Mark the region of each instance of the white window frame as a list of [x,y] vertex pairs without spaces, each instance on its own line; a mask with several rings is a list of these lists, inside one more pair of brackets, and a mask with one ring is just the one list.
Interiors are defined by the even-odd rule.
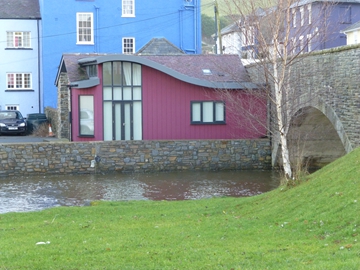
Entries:
[[304,48],[305,50],[304,45],[304,37],[302,36],[300,36],[299,39],[300,46],[299,51],[300,49],[300,54],[303,54],[304,52]]
[[304,7],[302,7],[304,6],[300,7],[300,26],[303,26],[305,21]]
[[[6,74],[6,89],[9,90],[31,90],[32,88],[32,74],[30,73],[13,73],[9,72],[7,73]],[[13,87],[9,87],[10,81],[10,77],[13,77],[12,80]],[[26,77],[28,77],[29,82],[28,83],[28,87],[25,86]],[[17,79],[21,79],[21,85],[19,84],[17,84]]]
[[122,17],[135,17],[135,0],[122,0]]
[[307,42],[308,52],[311,52],[312,50],[312,34],[307,34]]
[[296,11],[295,7],[292,11],[292,19],[293,27],[296,28],[297,20]]
[[309,25],[312,24],[312,5],[310,4],[309,3],[307,7],[308,11],[308,23]]
[[[125,54],[134,54],[135,52],[135,38],[133,37],[123,37],[122,40],[122,53]],[[132,40],[132,47],[126,45],[129,45],[129,40]],[[130,53],[129,48],[131,48],[132,49]]]
[[6,104],[5,106],[5,110],[18,110],[18,111],[20,110],[20,106],[17,104]]
[[[29,31],[7,31],[7,48],[31,48],[31,32]],[[21,41],[21,45],[16,45],[17,41],[16,40],[18,37]]]
[[[94,43],[94,24],[93,13],[89,12],[79,12],[77,13],[76,14],[76,26],[77,40],[77,44],[82,45],[93,45]],[[86,26],[84,26],[80,27],[79,24],[81,21],[85,21],[80,19],[85,16],[90,16],[90,23],[91,23],[90,27]],[[88,30],[89,28],[91,32],[90,35],[88,34],[83,35],[80,30]],[[90,40],[81,40],[80,36],[90,37]]]

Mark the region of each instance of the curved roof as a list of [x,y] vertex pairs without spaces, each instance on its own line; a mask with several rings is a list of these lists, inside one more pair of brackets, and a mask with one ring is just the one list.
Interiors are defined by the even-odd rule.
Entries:
[[[225,89],[241,89],[258,88],[255,84],[251,83],[244,67],[241,62],[240,58],[236,55],[144,55],[140,56],[120,54],[64,54],[62,61],[64,64],[71,84],[81,88],[85,88],[96,85],[95,79],[90,81],[86,74],[84,66],[94,64],[99,64],[111,61],[123,61],[136,63],[150,67],[182,81],[195,85],[212,88]],[[211,72],[204,73],[204,69]]]

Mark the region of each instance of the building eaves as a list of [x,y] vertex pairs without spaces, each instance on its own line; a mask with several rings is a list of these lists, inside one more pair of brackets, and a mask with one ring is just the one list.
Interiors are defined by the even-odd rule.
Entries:
[[356,30],[360,29],[360,21],[357,22],[353,24],[341,31],[341,32],[347,34],[345,33],[351,32],[355,30]]
[[[205,87],[220,89],[255,89],[259,87],[252,83],[240,59],[237,55],[170,55],[156,56],[152,55],[138,56],[134,55],[116,54],[64,54],[63,59],[67,71],[70,84],[76,84],[81,88],[88,84],[89,79],[86,74],[85,68],[78,63],[94,63],[94,57],[97,64],[112,61],[124,61],[137,63],[146,66],[150,67],[182,81],[192,84]],[[204,68],[211,71],[210,76],[203,72]]]

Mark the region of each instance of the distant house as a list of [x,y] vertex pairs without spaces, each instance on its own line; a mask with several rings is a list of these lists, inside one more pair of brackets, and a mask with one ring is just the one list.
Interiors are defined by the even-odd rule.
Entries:
[[354,23],[360,20],[360,0],[345,0],[341,1],[327,0],[303,0],[293,4],[291,8],[291,30],[290,34],[292,51],[295,53],[300,52],[306,52],[326,49],[346,45],[346,35],[341,31]]
[[[289,53],[292,54],[321,50],[346,45],[346,37],[343,31],[351,25],[360,20],[360,0],[345,0],[341,1],[327,0],[302,0],[294,2],[290,9],[290,22],[285,21],[286,15],[284,14],[284,36],[286,33],[285,29],[289,28],[289,39],[285,47],[284,40],[280,41],[284,47],[279,50],[280,55],[286,47]],[[272,52],[272,37],[268,34],[271,30],[267,29],[273,20],[272,15],[275,10],[278,13],[276,6],[266,9],[259,8],[255,10],[254,15],[250,15],[222,29],[221,34],[222,37],[223,53],[226,54],[238,53],[243,58],[255,58],[259,57],[258,52],[259,40],[257,39],[258,31],[260,31],[268,49]],[[279,14],[274,15],[279,17]],[[258,24],[256,22],[263,22]]]
[[41,88],[40,58],[41,54],[40,47],[40,31],[41,21],[40,10],[38,0],[0,0],[0,41],[0,80],[0,109],[5,110],[10,110],[14,109],[19,110],[25,115],[31,113],[38,113],[42,110],[43,102]]
[[[63,118],[70,115],[69,124],[69,134],[59,131],[62,137],[69,136],[72,141],[147,140],[208,139],[233,139],[258,138],[266,135],[265,125],[266,121],[266,101],[259,99],[257,95],[251,95],[252,91],[257,91],[256,86],[250,82],[248,76],[237,55],[189,55],[185,54],[171,55],[142,55],[110,54],[63,54],[56,81],[58,88],[65,100],[70,100],[70,104],[66,106],[59,105]],[[245,103],[249,112],[253,110],[262,111],[261,117],[255,123],[244,115],[236,114],[230,109],[231,105],[220,93],[228,90],[231,96],[235,96]],[[256,131],[245,127],[257,126]],[[61,123],[62,128],[67,123]],[[68,94],[69,98],[64,97]]]
[[355,23],[342,31],[342,33],[346,34],[347,38],[347,45],[358,44],[360,43],[360,21],[356,22],[358,23]]
[[201,54],[201,21],[200,0],[176,0],[172,1],[164,0],[151,1],[145,0],[76,0],[70,1],[48,0],[39,0],[42,14],[42,50],[44,101],[44,106],[57,107],[57,90],[54,84],[59,60],[63,53],[110,53],[133,54],[137,52],[153,38],[165,38],[186,54]]

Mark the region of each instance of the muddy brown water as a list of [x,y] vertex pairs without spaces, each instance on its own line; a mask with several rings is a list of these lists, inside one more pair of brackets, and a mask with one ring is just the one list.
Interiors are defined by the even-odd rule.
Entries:
[[135,200],[188,200],[226,196],[239,197],[254,196],[272,190],[279,185],[279,175],[272,171],[220,171],[218,172],[173,172],[138,174],[83,175],[51,176],[34,176],[23,178],[0,178],[0,213],[35,211],[58,206],[84,206],[95,200],[110,200],[114,201]]

